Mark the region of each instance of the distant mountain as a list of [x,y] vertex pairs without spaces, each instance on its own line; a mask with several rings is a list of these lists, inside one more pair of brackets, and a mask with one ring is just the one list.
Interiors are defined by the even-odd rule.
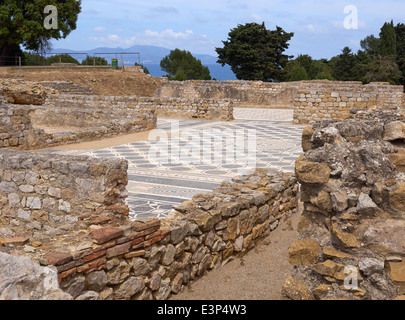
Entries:
[[[51,53],[69,53],[74,54],[74,56],[77,60],[84,59],[86,55],[81,55],[77,53],[86,53],[92,57],[95,53],[110,53],[106,56],[112,57],[111,53],[132,53],[136,52],[140,53],[141,63],[146,64],[159,64],[163,57],[164,57],[170,53],[171,49],[156,46],[146,45],[136,45],[125,49],[118,47],[115,48],[101,47],[89,50],[81,50],[57,49],[53,49]],[[201,60],[204,65],[209,64],[215,64],[217,60],[217,57],[205,54],[194,54],[192,55]],[[124,56],[125,60],[129,57],[128,60],[132,60],[133,57],[130,56]]]
[[[114,48],[100,47],[94,49],[88,50],[53,49],[52,54],[67,53],[80,62],[86,58],[86,55],[93,56],[95,55],[107,59],[111,64],[111,59],[117,58],[121,60],[121,55],[116,55],[113,53],[139,53],[139,56],[134,54],[123,55],[124,65],[134,65],[135,62],[139,62],[148,68],[152,76],[160,77],[165,73],[161,70],[159,65],[161,60],[170,53],[171,49],[157,46],[145,45],[135,45],[125,49],[118,47]],[[210,71],[212,77],[218,80],[235,80],[236,78],[228,65],[223,67],[217,63],[217,57],[206,54],[196,54],[192,53],[196,58],[201,60],[202,64],[209,67]]]

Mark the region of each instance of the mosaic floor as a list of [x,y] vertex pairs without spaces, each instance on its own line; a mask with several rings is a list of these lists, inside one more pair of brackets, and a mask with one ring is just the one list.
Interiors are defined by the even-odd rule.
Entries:
[[260,167],[274,170],[293,171],[295,159],[302,153],[301,144],[302,126],[292,125],[292,110],[279,109],[234,108],[235,121],[229,122],[162,118],[158,118],[158,131],[153,131],[147,140],[102,149],[82,151],[61,151],[66,154],[85,155],[94,157],[125,158],[129,163],[128,205],[131,211],[131,218],[152,216],[163,217],[171,210],[172,206],[189,199],[195,194],[210,192],[222,182],[255,167]]

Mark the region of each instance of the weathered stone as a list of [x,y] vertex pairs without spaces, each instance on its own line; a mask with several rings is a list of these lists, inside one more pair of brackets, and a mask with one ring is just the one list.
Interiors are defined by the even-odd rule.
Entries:
[[360,247],[360,244],[355,235],[342,231],[339,227],[334,224],[333,223],[332,231],[333,233],[343,246],[347,248],[356,248]]
[[286,279],[285,283],[283,285],[282,289],[282,293],[289,298],[293,300],[313,300],[313,297],[310,291],[304,282],[296,278],[290,274],[289,274]]
[[98,244],[102,244],[119,237],[123,235],[124,234],[123,229],[119,228],[111,228],[107,227],[109,228],[100,228],[93,231],[92,230],[93,241]]
[[392,141],[400,139],[405,139],[405,123],[399,121],[395,121],[389,123],[385,125],[384,130],[384,134],[383,139],[387,141]]
[[378,207],[370,197],[369,195],[364,193],[360,193],[360,194],[356,208],[358,213],[363,214],[372,214],[378,211]]
[[316,262],[321,252],[320,246],[316,240],[310,239],[305,239],[301,240],[297,240],[293,242],[289,249],[289,261],[292,265],[296,266],[301,265],[310,265]]
[[312,146],[311,140],[314,133],[312,126],[308,126],[310,127],[306,127],[303,129],[302,138],[302,148],[304,152],[311,150]]
[[72,300],[72,296],[62,291],[59,286],[56,268],[52,267],[42,267],[35,263],[33,263],[29,257],[19,256],[15,256],[0,252],[0,300],[51,300],[55,299],[66,300]]
[[85,285],[85,289],[94,291],[99,292],[105,287],[108,282],[108,279],[106,274],[105,271],[101,270],[102,271],[95,271],[90,273],[86,276]]
[[398,149],[397,153],[395,153],[387,154],[388,159],[394,164],[399,172],[405,172],[405,148],[398,148]]
[[329,193],[323,190],[322,190],[316,195],[318,196],[314,196],[310,197],[310,202],[322,210],[331,210],[333,206],[331,196]]
[[176,276],[173,280],[171,284],[171,292],[175,294],[177,294],[181,290],[183,282],[183,273],[180,273],[176,275]]
[[389,202],[391,207],[396,210],[403,212],[405,212],[405,183],[401,183],[396,190],[389,193]]
[[341,189],[333,191],[331,194],[330,193],[333,209],[338,212],[342,212],[348,208],[348,197],[346,191],[342,189]]
[[173,245],[169,244],[166,248],[166,250],[162,257],[160,261],[161,264],[166,265],[166,266],[171,264],[173,262],[175,254],[175,248]]
[[144,288],[144,282],[142,278],[140,277],[131,277],[118,286],[114,293],[115,298],[118,299],[122,300],[123,299],[127,300],[129,299]]
[[156,300],[165,300],[169,295],[171,291],[171,285],[170,287],[171,282],[170,279],[163,279],[161,281],[159,290],[154,293],[154,296]]
[[405,262],[389,262],[389,265],[391,278],[394,283],[399,286],[400,290],[399,294],[405,294]]
[[145,275],[150,271],[150,267],[147,260],[144,259],[139,257],[137,257],[132,260],[133,271],[135,276]]
[[335,249],[336,248],[326,246],[324,247],[323,248],[323,255],[328,258],[338,258],[342,259],[346,258],[350,258],[352,257],[351,255]]
[[302,183],[316,184],[319,183],[326,183],[329,181],[331,170],[327,164],[308,161],[304,159],[306,158],[302,155],[297,158],[295,165],[295,170],[297,179]]
[[380,260],[373,258],[364,258],[359,261],[359,268],[365,275],[369,276],[374,273],[381,273],[384,269],[384,260]]

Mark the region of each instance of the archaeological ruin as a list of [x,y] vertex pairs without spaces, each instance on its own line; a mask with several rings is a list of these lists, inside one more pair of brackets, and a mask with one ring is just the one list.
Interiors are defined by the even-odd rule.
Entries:
[[[267,83],[251,81],[163,81],[152,96],[97,96],[90,87],[61,81],[36,82],[1,79],[0,88],[0,299],[113,300],[164,300],[183,291],[192,283],[236,258],[245,256],[275,230],[281,221],[295,215],[301,216],[298,228],[300,236],[286,253],[292,268],[281,290],[286,299],[348,299],[352,300],[403,299],[405,294],[405,246],[404,242],[405,212],[405,102],[403,87],[382,83],[363,84],[356,82],[309,81],[282,83]],[[158,128],[158,117],[231,123],[237,107],[286,108],[293,110],[293,124],[302,126],[302,154],[295,160],[295,173],[258,168],[224,181],[210,192],[197,194],[174,206],[166,218],[146,217],[132,219],[127,201],[130,176],[127,159],[109,159],[44,152],[49,148],[149,131]]]

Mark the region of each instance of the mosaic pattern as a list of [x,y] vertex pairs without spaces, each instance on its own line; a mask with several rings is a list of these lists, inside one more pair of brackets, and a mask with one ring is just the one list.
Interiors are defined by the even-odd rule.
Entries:
[[[301,144],[302,126],[292,125],[292,110],[275,109],[235,108],[234,116],[236,121],[230,122],[159,118],[158,127],[160,133],[159,148],[154,139],[115,146],[103,149],[83,151],[61,151],[66,154],[85,155],[94,157],[121,158],[128,160],[129,166],[128,173],[129,177],[127,202],[130,208],[131,218],[154,216],[164,218],[173,206],[191,198],[195,194],[210,192],[223,181],[231,178],[253,167],[267,168],[272,170],[293,171],[295,160],[302,153]],[[235,153],[235,145],[242,148]]]

